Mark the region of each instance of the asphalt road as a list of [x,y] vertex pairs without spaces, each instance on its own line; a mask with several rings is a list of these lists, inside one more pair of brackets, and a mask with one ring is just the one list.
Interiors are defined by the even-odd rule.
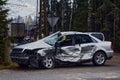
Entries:
[[93,66],[91,63],[87,64],[77,65],[65,66],[59,67],[52,69],[27,69],[23,68],[25,69],[18,68],[8,69],[0,70],[0,80],[120,80],[120,54],[115,54],[115,55],[112,60],[108,61],[107,61],[105,66],[97,67],[99,66]]

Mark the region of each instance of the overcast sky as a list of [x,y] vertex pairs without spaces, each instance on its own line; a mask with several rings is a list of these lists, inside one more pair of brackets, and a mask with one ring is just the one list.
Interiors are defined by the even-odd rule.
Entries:
[[[14,18],[18,16],[19,15],[23,17],[23,18],[27,16],[32,16],[32,17],[36,15],[36,8],[37,0],[8,0],[8,4],[9,2],[10,4],[9,3],[7,7],[10,9],[9,16],[10,17],[14,17]],[[57,0],[59,1],[61,0]],[[70,0],[72,1],[74,0]]]
[[17,17],[19,15],[23,17],[30,16],[28,15],[35,16],[36,12],[36,0],[9,0],[8,3],[11,3],[7,6],[10,10],[9,15],[9,17]]

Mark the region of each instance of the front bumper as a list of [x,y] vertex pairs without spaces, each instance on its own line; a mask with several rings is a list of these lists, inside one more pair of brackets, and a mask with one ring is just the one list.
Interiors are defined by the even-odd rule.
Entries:
[[30,59],[31,55],[32,57],[34,52],[32,51],[34,50],[28,50],[27,49],[25,50],[21,49],[17,48],[19,49],[16,48],[14,49],[13,49],[10,55],[11,59],[11,61],[19,64],[29,64]]
[[24,57],[21,57],[11,56],[12,63],[13,62],[20,64],[28,64],[29,62],[29,57],[28,56]]

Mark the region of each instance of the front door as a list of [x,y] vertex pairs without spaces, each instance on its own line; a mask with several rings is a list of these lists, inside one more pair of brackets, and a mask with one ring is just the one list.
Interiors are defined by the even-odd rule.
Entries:
[[66,36],[62,36],[58,41],[59,45],[60,45],[57,49],[57,54],[56,58],[62,61],[76,62],[78,62],[80,59],[81,48],[80,45],[75,43],[75,40],[74,35],[64,35]]

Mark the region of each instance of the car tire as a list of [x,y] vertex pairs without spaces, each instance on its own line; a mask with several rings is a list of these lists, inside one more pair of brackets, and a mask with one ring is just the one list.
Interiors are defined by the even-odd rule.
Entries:
[[42,60],[42,67],[48,69],[54,68],[55,66],[55,62],[53,57],[48,55],[46,56],[44,56]]
[[100,51],[99,51],[95,53],[92,60],[93,64],[97,66],[103,66],[105,64],[106,60],[106,56],[104,52]]

